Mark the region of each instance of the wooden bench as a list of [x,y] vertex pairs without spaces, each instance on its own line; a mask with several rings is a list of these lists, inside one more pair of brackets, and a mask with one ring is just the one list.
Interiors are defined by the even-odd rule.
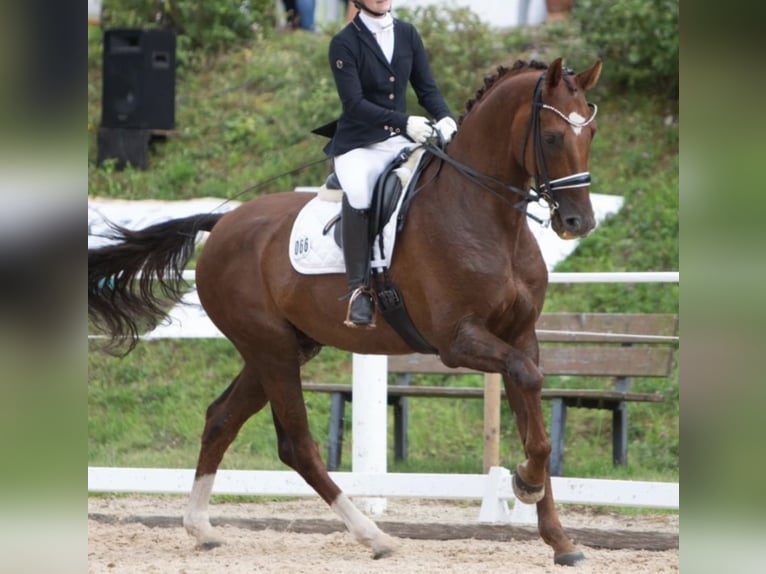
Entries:
[[[628,402],[663,402],[664,396],[658,393],[636,393],[630,391],[632,377],[668,377],[672,375],[677,345],[678,320],[674,314],[595,314],[552,313],[542,315],[536,326],[541,347],[541,366],[546,376],[607,377],[614,379],[613,390],[543,388],[542,399],[553,401],[550,434],[552,446],[550,468],[552,476],[561,476],[563,471],[567,407],[607,409],[612,411],[613,461],[615,465],[627,465]],[[476,387],[420,386],[410,385],[414,374],[462,375],[479,373],[471,369],[446,367],[437,356],[415,354],[388,357],[388,373],[395,375],[396,383],[388,385],[388,404],[394,407],[394,455],[396,460],[407,459],[408,397],[415,397],[476,399],[485,397],[485,389]],[[345,403],[352,400],[352,385],[305,383],[304,391],[331,394],[331,415],[327,461],[329,470],[336,470],[340,467],[345,411]]]

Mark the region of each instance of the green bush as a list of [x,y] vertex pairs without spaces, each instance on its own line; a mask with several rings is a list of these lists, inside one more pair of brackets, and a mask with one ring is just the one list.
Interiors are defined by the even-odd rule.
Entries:
[[182,48],[202,48],[206,50],[218,50],[244,39],[249,39],[266,33],[274,27],[275,19],[274,0],[206,0],[202,2],[198,0],[113,0],[104,6],[103,19],[104,28],[123,27],[153,28],[158,27],[175,31],[181,37],[180,42]]
[[666,96],[678,98],[679,18],[679,0],[577,0],[573,12],[573,18],[579,25],[584,39],[605,62],[604,80],[616,87],[647,89]]
[[[459,115],[463,107],[464,102],[473,96],[484,75],[492,71],[497,58],[496,52],[498,37],[470,9],[446,9],[434,6],[410,10],[397,9],[397,17],[415,25],[423,40],[436,81],[442,93],[454,114]],[[408,108],[412,113],[418,108],[414,93],[409,93]]]

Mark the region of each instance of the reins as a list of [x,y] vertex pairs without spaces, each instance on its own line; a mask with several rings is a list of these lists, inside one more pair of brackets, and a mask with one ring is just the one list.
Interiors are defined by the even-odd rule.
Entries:
[[[544,224],[543,220],[528,212],[525,206],[529,203],[539,201],[539,196],[519,188],[510,184],[507,184],[491,176],[482,173],[448,155],[441,146],[427,141],[423,146],[428,152],[444,162],[452,166],[457,172],[476,185],[496,196],[497,198],[541,224]],[[512,192],[523,197],[521,201],[514,203],[484,182],[492,183],[504,189]]]

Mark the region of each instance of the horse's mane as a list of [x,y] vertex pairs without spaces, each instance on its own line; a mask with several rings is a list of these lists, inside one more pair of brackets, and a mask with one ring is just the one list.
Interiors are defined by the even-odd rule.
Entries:
[[497,83],[502,78],[509,74],[517,74],[531,69],[534,70],[547,69],[548,65],[544,63],[534,60],[527,62],[522,60],[518,60],[510,67],[501,65],[497,67],[496,71],[493,75],[484,77],[484,84],[476,93],[474,97],[466,102],[464,113],[460,116],[458,124],[460,124],[473,107],[478,103],[491,87]]

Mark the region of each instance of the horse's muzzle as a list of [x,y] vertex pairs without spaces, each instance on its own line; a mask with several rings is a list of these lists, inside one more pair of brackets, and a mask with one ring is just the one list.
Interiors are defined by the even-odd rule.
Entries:
[[561,239],[569,240],[584,237],[588,235],[595,227],[596,222],[592,210],[586,215],[575,213],[567,213],[563,210],[559,208],[554,215],[551,222],[553,229]]

